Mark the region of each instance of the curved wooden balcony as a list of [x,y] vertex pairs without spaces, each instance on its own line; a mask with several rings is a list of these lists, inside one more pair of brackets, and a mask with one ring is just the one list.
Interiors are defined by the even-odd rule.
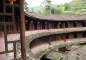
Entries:
[[[37,46],[31,49],[30,48],[30,43],[34,40],[41,37],[46,36],[57,34],[63,34],[70,33],[81,32],[85,32],[86,31],[86,27],[80,27],[82,28],[78,27],[80,28],[72,28],[58,29],[50,29],[46,30],[48,29],[44,30],[40,30],[28,31],[25,32],[26,37],[26,41],[27,53],[29,51],[29,55],[30,53],[32,58],[32,55],[36,53],[36,52],[33,51],[37,49],[34,49],[40,47],[38,46],[43,46],[41,45]],[[19,38],[20,36],[18,33],[16,34],[8,34],[7,37],[8,42],[7,40],[8,43],[12,43],[16,41],[16,42],[21,39]],[[3,45],[0,45],[1,49],[3,47],[3,50],[2,51],[4,51],[4,47],[3,44],[4,46],[4,42],[3,35],[1,39],[0,37],[1,40],[0,41],[1,43],[2,41]],[[62,42],[63,44],[64,40],[60,40],[59,42],[57,41],[57,45],[60,41],[61,43]],[[55,44],[56,42],[54,41],[50,43],[52,44],[51,45]],[[49,44],[43,44],[44,47],[46,45],[46,48]],[[83,39],[84,41],[85,37],[82,37],[81,41]],[[72,41],[74,40],[68,39]],[[75,38],[78,39],[80,38]],[[13,51],[8,51],[11,52]],[[67,42],[68,42],[68,41],[67,40]],[[16,48],[17,48],[17,47],[16,46]],[[29,49],[30,50],[28,50],[28,49]],[[39,51],[38,50],[38,52],[39,52]],[[4,53],[5,52],[3,52],[3,53]]]

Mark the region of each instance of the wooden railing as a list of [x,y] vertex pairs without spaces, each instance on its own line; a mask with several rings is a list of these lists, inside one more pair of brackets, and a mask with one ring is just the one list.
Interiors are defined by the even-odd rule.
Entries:
[[[14,59],[18,58],[17,57],[17,49],[16,51],[17,47],[16,47],[18,42],[20,42],[20,40],[13,40],[15,41],[9,40],[8,42],[7,36],[8,32],[7,29],[7,25],[13,25],[12,22],[0,22],[0,25],[3,25],[4,30],[2,34],[2,30],[0,33],[1,37],[0,38],[3,38],[4,41],[3,44],[5,44],[5,50],[4,51],[0,51],[0,54],[4,54],[13,52],[14,53],[13,56],[14,54]],[[8,44],[13,44],[12,48],[14,49],[10,50],[9,49],[9,48]],[[2,42],[1,41],[0,45],[2,43]],[[4,47],[3,45],[2,47]],[[3,36],[2,37],[2,35],[3,35]]]

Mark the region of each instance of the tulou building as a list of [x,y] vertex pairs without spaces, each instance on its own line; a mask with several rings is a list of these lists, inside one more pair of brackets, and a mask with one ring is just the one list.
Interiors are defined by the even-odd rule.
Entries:
[[86,14],[77,15],[73,14],[41,14],[26,12],[24,12],[24,0],[1,0],[0,5],[0,60],[84,60],[86,59],[85,54],[86,56],[85,50],[86,52]]

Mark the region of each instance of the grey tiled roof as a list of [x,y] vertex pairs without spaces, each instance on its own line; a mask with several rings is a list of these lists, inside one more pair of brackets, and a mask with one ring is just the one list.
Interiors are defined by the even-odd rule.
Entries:
[[81,20],[86,20],[86,14],[78,14],[80,15],[74,14],[41,14],[35,13],[25,12],[25,15],[29,17],[38,19],[43,20],[47,20],[60,21],[68,21]]

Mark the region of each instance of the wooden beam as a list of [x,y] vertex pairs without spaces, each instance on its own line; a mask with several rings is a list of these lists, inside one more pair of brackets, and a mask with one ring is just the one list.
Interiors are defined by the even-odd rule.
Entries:
[[24,14],[24,0],[20,0],[20,17],[21,21],[20,34],[21,42],[21,46],[22,58],[24,60],[26,60],[26,51],[25,38],[25,23],[24,19],[25,21]]
[[4,51],[0,52],[0,54],[4,54],[14,52],[14,50],[10,50],[8,51]]
[[17,57],[16,53],[17,55],[16,47],[16,42],[14,42],[13,45],[14,49],[13,47],[14,53],[14,58],[18,58]]
[[5,16],[3,15],[10,16],[12,15],[12,13],[0,13],[0,16]]
[[13,26],[13,30],[16,31],[17,31],[16,28],[15,18],[14,7],[13,5],[12,7],[12,16]]
[[19,40],[15,40],[13,41],[7,41],[8,45],[10,43],[16,43],[21,41]]
[[13,23],[11,22],[0,22],[0,25],[13,25]]
[[6,3],[6,6],[12,6],[19,7],[19,5],[17,4],[10,4]]

